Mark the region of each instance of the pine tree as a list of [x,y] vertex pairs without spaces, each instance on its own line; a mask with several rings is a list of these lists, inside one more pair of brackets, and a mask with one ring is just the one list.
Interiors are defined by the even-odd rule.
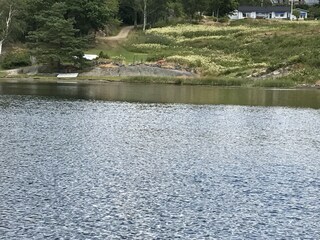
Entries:
[[66,63],[81,64],[83,59],[83,48],[85,42],[83,38],[77,36],[78,30],[74,28],[74,20],[69,18],[65,18],[67,10],[65,3],[54,3],[48,10],[44,10],[35,17],[37,26],[38,26],[36,30],[29,33],[28,40],[33,53],[37,57],[37,61],[48,65],[55,70],[60,70],[61,64]]

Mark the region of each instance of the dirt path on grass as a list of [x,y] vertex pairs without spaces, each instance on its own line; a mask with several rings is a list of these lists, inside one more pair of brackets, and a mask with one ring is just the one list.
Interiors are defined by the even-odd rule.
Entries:
[[127,39],[129,34],[134,28],[134,26],[126,26],[128,27],[123,27],[118,34],[119,35],[107,37],[98,37],[96,38],[97,42],[102,42],[108,45],[113,48],[117,48],[122,42],[123,41]]
[[128,27],[123,27],[118,34],[119,35],[108,37],[103,37],[99,38],[105,40],[109,42],[114,41],[118,41],[116,42],[123,40],[127,38],[129,34],[134,28],[134,26],[126,26]]

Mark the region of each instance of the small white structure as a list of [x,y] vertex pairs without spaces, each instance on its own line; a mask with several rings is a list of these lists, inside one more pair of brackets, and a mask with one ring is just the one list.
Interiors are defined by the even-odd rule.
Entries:
[[77,78],[79,74],[77,73],[65,73],[63,74],[59,74],[58,73],[57,78]]
[[90,61],[97,59],[99,56],[94,54],[84,54],[83,58]]
[[237,16],[234,17],[234,19],[243,19],[247,18],[258,19],[289,19],[291,14],[291,10],[290,6],[268,6],[264,7],[256,6],[239,6],[237,13]]
[[299,19],[303,19],[302,20],[307,18],[308,16],[308,11],[304,9],[299,8],[295,8],[295,10],[299,11],[300,15],[299,14]]
[[[293,0],[294,1],[294,5],[308,5],[310,6],[314,5],[319,4],[319,0]],[[290,5],[292,0],[270,0],[272,1],[270,2],[274,5],[282,5],[286,4]]]
[[304,0],[305,4],[310,6],[314,5],[319,4],[319,0]]

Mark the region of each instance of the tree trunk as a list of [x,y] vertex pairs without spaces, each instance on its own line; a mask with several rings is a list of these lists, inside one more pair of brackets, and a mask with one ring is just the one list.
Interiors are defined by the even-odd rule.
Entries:
[[143,31],[147,30],[146,29],[147,21],[147,0],[144,0],[143,16]]
[[0,41],[0,56],[2,53],[2,48],[4,40],[8,37],[10,27],[11,23],[14,10],[12,9],[12,5],[10,5],[10,6],[7,19],[6,20],[6,24],[2,34],[2,39]]
[[1,40],[0,43],[0,56],[2,53],[2,49],[3,41],[5,40]]
[[137,12],[135,8],[134,13],[134,28],[137,28],[137,24],[138,26],[137,21],[138,21],[137,18]]
[[219,20],[219,7],[217,10],[217,17],[216,15],[217,19],[216,22],[220,21]]

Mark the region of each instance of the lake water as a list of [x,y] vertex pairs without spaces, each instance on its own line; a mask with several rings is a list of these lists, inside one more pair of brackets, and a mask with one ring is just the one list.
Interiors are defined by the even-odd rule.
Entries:
[[155,103],[172,103],[195,104],[214,104],[237,105],[260,106],[275,106],[298,107],[311,108],[320,109],[320,89],[270,89],[248,88],[230,88],[203,86],[188,86],[141,84],[111,83],[105,84],[67,84],[63,83],[59,84],[42,84],[0,83],[0,94],[28,95],[47,96],[63,98],[70,98],[92,100],[123,101],[128,102]]
[[[104,85],[32,85],[0,84],[0,239],[188,239],[320,239],[320,128],[319,91],[267,90],[238,89],[241,94],[233,97],[234,89],[200,87],[195,89],[191,87],[161,86],[146,86],[145,91],[133,92],[143,86],[121,85],[113,85],[118,91],[113,92]],[[211,105],[212,101],[223,98],[221,93],[231,91],[225,99],[231,100],[255,98],[248,93],[256,96],[255,102],[239,101],[239,105],[274,105],[278,103],[285,103],[284,99],[293,100],[287,107],[274,107],[226,105]],[[208,92],[206,96],[191,95],[198,91]],[[182,104],[184,98],[195,104]]]

